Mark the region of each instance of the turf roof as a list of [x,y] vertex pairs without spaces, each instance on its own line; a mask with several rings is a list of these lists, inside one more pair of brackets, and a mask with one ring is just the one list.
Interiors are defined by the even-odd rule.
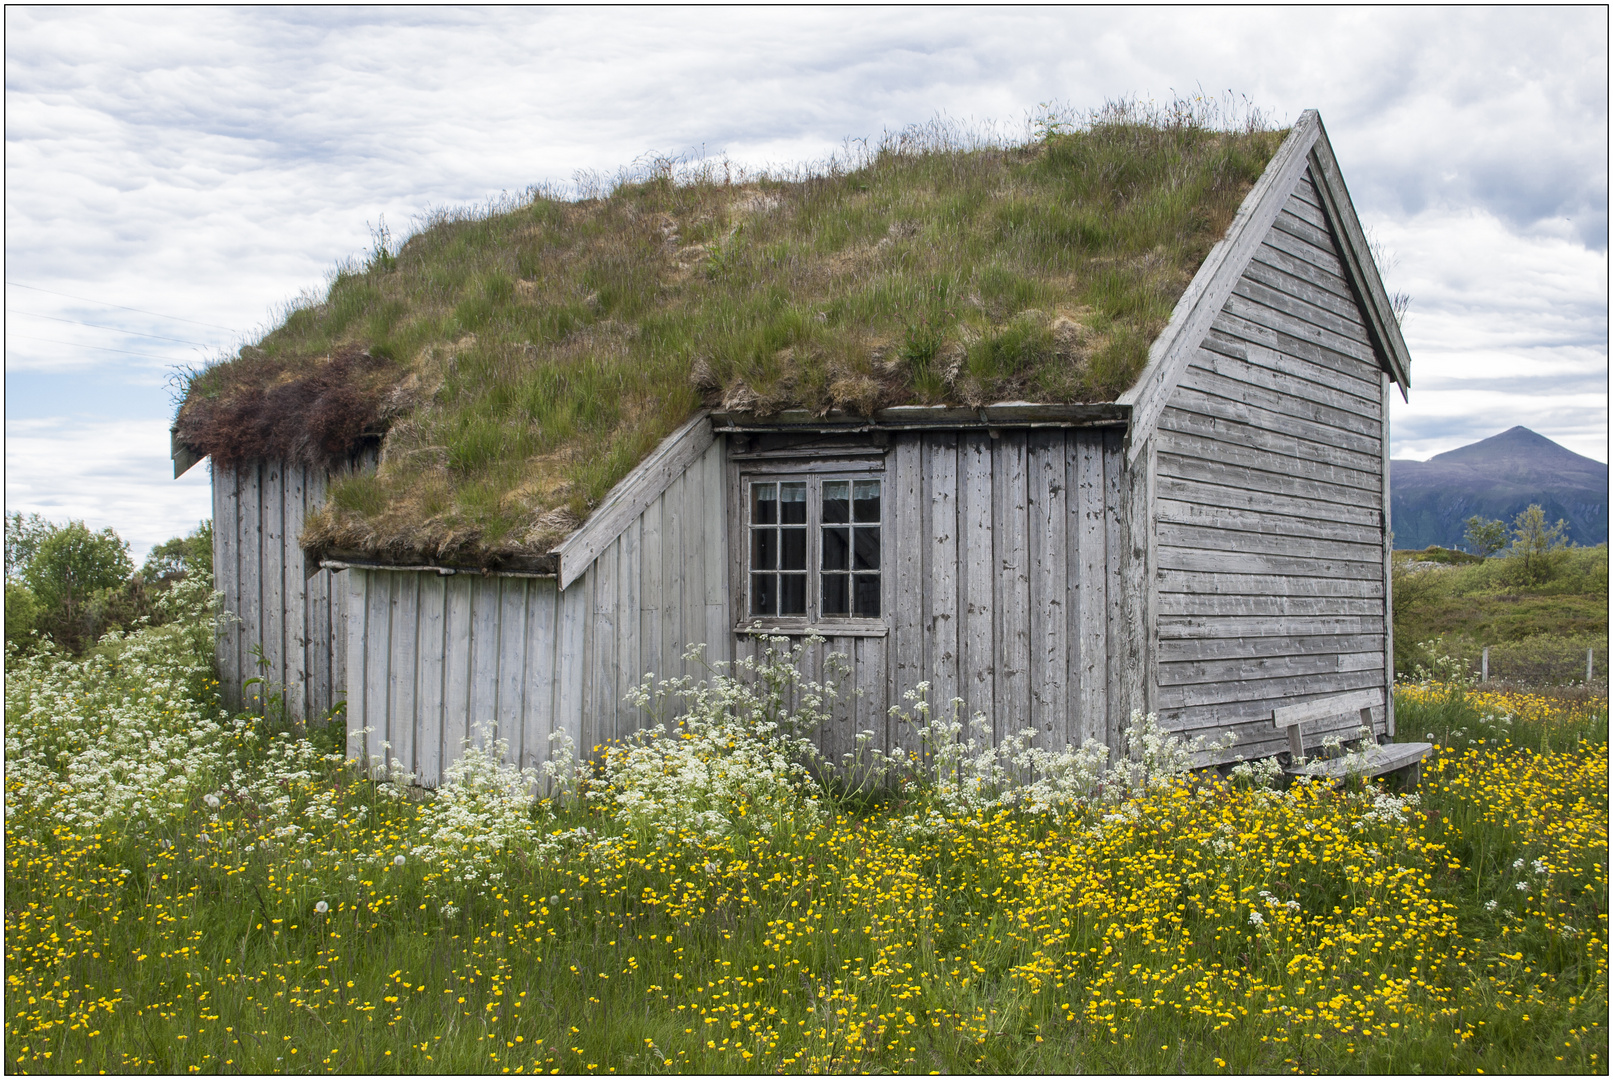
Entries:
[[176,422],[179,441],[225,466],[260,457],[328,465],[379,442],[379,469],[339,481],[303,530],[305,548],[364,552],[388,561],[493,562],[550,551],[668,434],[704,406],[768,415],[786,408],[867,412],[894,405],[1112,402],[1145,366],[1148,347],[1286,133],[1252,124],[1219,131],[1189,113],[1118,108],[1075,128],[1052,124],[1020,144],[962,146],[937,128],[892,137],[853,168],[831,166],[814,175],[733,181],[708,169],[691,177],[667,168],[582,202],[540,197],[497,212],[437,220],[392,253],[381,245],[366,264],[339,272],[322,302],[295,310],[261,341],[191,379]]

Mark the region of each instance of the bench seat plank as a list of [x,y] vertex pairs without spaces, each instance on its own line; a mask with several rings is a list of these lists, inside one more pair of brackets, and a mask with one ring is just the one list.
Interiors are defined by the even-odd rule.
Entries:
[[[1434,745],[1424,742],[1411,742],[1369,747],[1362,775],[1376,777],[1418,764],[1432,752]],[[1289,766],[1285,771],[1291,775],[1308,775],[1342,781],[1346,775],[1346,759],[1341,758],[1323,761],[1313,761],[1301,766]]]

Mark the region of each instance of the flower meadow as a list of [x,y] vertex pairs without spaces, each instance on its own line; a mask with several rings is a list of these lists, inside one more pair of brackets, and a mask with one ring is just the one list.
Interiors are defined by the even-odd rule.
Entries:
[[902,707],[915,750],[844,761],[830,784],[806,737],[836,689],[799,680],[788,653],[707,682],[648,683],[638,692],[651,726],[581,764],[560,744],[543,771],[505,765],[496,739],[468,749],[437,792],[421,792],[396,765],[355,763],[265,719],[222,713],[209,670],[215,601],[198,582],[172,591],[179,618],[109,639],[81,661],[48,650],[6,660],[6,1066],[12,1072],[1088,1072],[1607,1071],[1607,700],[1480,693],[1456,681],[1409,684],[1396,692],[1402,735],[1440,743],[1415,793],[1382,784],[1276,786],[1269,770],[1193,773],[1192,750],[1139,716],[1123,761],[1096,748],[1038,749],[1024,736],[985,746],[915,692]]

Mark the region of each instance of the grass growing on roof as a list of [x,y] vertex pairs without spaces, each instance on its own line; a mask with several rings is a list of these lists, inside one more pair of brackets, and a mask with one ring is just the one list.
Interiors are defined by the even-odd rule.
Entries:
[[[664,165],[602,197],[570,202],[543,197],[490,214],[436,220],[393,253],[382,243],[367,264],[340,272],[322,302],[297,310],[257,345],[193,378],[178,419],[181,435],[222,463],[253,456],[332,457],[343,436],[385,435],[379,472],[337,483],[327,508],[311,517],[304,539],[322,546],[443,558],[502,552],[541,553],[574,528],[654,445],[703,405],[770,413],[789,407],[866,412],[901,403],[978,405],[1013,398],[1064,403],[1112,400],[1132,384],[1179,296],[1276,149],[1283,134],[1253,123],[1217,131],[1205,110],[1119,107],[1097,113],[1080,127],[1047,121],[1025,142],[966,141],[942,124],[901,132],[855,162],[833,162],[813,175],[743,178]],[[277,393],[296,422],[280,432],[256,421]],[[340,381],[325,374],[336,361],[348,365]]]

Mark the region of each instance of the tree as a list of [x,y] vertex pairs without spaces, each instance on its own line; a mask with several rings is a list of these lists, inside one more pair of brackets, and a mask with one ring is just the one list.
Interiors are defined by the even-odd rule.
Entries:
[[7,580],[16,579],[24,566],[30,562],[41,541],[53,531],[56,527],[36,513],[24,517],[19,511],[6,515],[4,544],[5,548],[4,574]]
[[1464,523],[1466,527],[1465,540],[1471,552],[1485,558],[1504,547],[1507,542],[1507,529],[1504,521],[1497,519],[1485,519],[1476,515],[1467,519]]
[[213,566],[213,522],[208,519],[200,522],[195,530],[187,535],[173,538],[153,548],[140,571],[147,584],[164,584],[201,571],[211,577]]
[[1552,527],[1546,525],[1543,509],[1539,504],[1532,504],[1514,519],[1509,557],[1522,560],[1517,572],[1522,584],[1538,584],[1549,576],[1553,563],[1550,554],[1567,546],[1567,523],[1560,518]]
[[47,533],[37,540],[26,562],[19,567],[18,575],[46,612],[60,615],[66,627],[76,636],[78,618],[85,603],[98,593],[124,586],[134,569],[127,545],[110,527],[94,533],[81,521],[71,521],[59,527],[47,522]]

